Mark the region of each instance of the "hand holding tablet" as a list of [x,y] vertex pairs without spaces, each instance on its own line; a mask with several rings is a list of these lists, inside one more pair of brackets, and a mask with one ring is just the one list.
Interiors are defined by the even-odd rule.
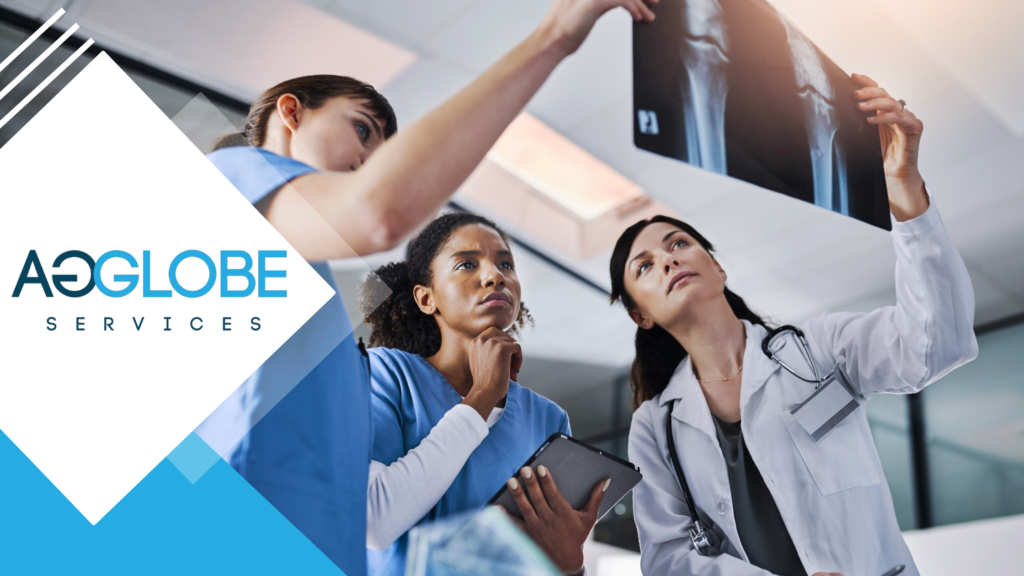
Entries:
[[[542,465],[551,476],[559,494],[565,499],[573,510],[582,510],[589,502],[593,491],[599,482],[610,479],[597,514],[597,519],[601,518],[633,488],[642,478],[640,470],[633,464],[560,433],[555,433],[546,440],[513,478],[519,484],[523,484],[523,470],[530,467],[534,472]],[[523,516],[507,484],[490,500],[489,504],[502,506],[513,516],[522,520]]]
[[582,545],[598,520],[641,480],[641,475],[634,465],[556,432],[541,446],[520,470],[490,502],[503,508],[517,525],[532,538],[561,570],[571,573],[579,572],[583,564]]

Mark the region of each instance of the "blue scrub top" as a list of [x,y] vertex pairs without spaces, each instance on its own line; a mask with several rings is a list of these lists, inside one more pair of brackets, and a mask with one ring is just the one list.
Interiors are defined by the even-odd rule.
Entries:
[[[568,415],[555,403],[510,380],[504,411],[485,439],[474,451],[442,498],[417,525],[443,518],[464,511],[482,508],[517,471],[552,433],[570,434]],[[372,459],[390,465],[420,444],[448,411],[462,402],[462,398],[444,377],[421,356],[391,348],[371,348],[370,352],[373,432]],[[408,539],[407,533],[385,551],[369,550],[369,574],[400,576],[404,573]]]
[[[229,459],[232,466],[259,492],[348,576],[366,575],[366,500],[370,438],[368,361],[358,349],[344,305],[337,293],[245,383],[243,392],[236,395],[248,420],[258,420]],[[207,156],[250,202],[254,204],[292,179],[315,170],[298,161],[255,147],[235,147],[218,150]],[[327,263],[310,263],[322,278],[338,293]],[[298,382],[280,401],[271,391]],[[323,352],[309,352],[320,346]]]

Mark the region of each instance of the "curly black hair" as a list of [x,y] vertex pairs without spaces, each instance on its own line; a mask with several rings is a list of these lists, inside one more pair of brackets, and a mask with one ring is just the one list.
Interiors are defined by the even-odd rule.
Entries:
[[[432,262],[455,231],[464,226],[475,224],[483,225],[495,230],[508,245],[509,239],[506,233],[488,218],[469,212],[459,211],[442,215],[430,223],[407,247],[405,261],[388,263],[374,271],[364,284],[361,300],[364,321],[371,327],[370,346],[394,348],[426,357],[432,356],[440,350],[442,335],[436,320],[420,310],[412,293],[416,285],[432,286]],[[517,320],[507,332],[514,335],[532,319],[526,306],[520,302]],[[378,307],[385,284],[392,292]]]

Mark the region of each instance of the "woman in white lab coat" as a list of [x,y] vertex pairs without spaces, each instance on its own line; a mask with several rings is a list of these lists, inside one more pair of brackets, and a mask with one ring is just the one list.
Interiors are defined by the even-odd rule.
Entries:
[[[828,412],[806,431],[805,415],[790,412],[813,393],[816,386],[793,375],[762,352],[766,324],[726,287],[727,274],[712,254],[712,245],[690,226],[671,218],[658,217],[635,224],[618,241],[610,263],[613,300],[621,300],[638,326],[631,382],[636,407],[629,438],[629,456],[645,476],[634,492],[634,512],[639,532],[643,573],[650,575],[685,574],[729,575],[820,574],[878,576],[903,563],[906,575],[918,574],[903,540],[863,406]],[[916,166],[922,122],[867,77],[853,75],[862,88],[854,93],[861,110],[878,112],[867,120],[881,128],[896,257],[896,305],[865,313],[822,314],[800,325],[818,372],[824,376],[838,361],[849,381],[827,390],[861,402],[872,393],[913,393],[978,355],[973,328],[973,290],[964,264],[947,235]],[[667,428],[701,523],[717,539],[717,547],[699,554],[689,532],[695,525],[669,453]],[[808,379],[814,375],[793,332],[773,340],[774,355]],[[822,393],[808,412],[829,410]]]

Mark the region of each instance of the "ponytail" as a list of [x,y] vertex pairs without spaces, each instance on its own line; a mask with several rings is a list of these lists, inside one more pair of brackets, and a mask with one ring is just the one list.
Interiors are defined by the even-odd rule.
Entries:
[[[630,373],[630,381],[634,411],[645,401],[653,398],[664,391],[676,369],[688,354],[681,344],[661,326],[656,324],[650,329],[638,328],[634,339],[635,347],[635,356]],[[643,220],[630,227],[620,236],[612,253],[610,268],[612,291],[610,296],[611,302],[621,301],[628,310],[633,310],[637,305],[625,288],[624,274],[630,250],[637,236],[648,225],[661,222],[670,224],[689,234],[709,253],[713,253],[713,245],[691,226],[674,218],[659,215],[647,220]],[[750,309],[742,298],[726,287],[723,294],[736,317],[754,324],[766,326],[764,319]]]
[[251,146],[245,135],[241,133],[232,133],[220,137],[215,142],[211,150],[211,152],[225,148],[245,146]]
[[[409,266],[406,261],[385,264],[370,274],[364,286],[361,298],[361,306],[365,313],[365,320],[372,328],[369,343],[370,347],[384,347],[398,349],[426,357],[436,354],[441,345],[441,331],[433,317],[422,312],[416,303],[413,291],[415,284],[410,280]],[[389,289],[391,294],[385,298]]]

